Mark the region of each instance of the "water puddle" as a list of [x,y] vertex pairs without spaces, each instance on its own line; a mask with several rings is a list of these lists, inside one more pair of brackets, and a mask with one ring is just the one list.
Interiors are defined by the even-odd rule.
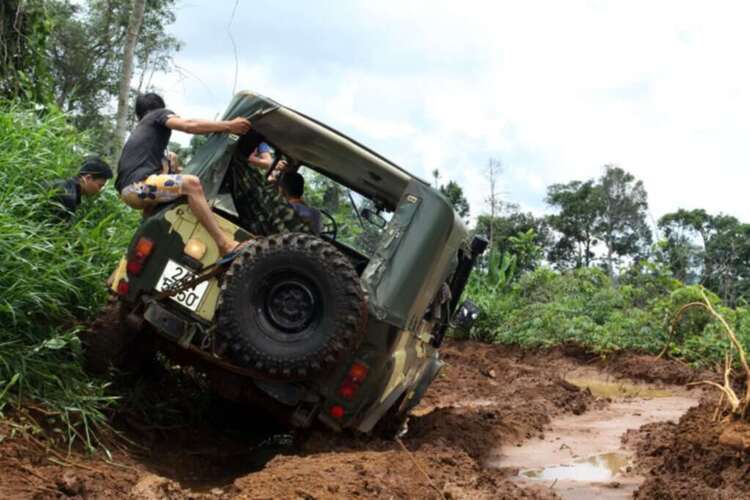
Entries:
[[596,455],[585,459],[576,460],[569,464],[552,466],[543,468],[522,470],[519,474],[526,478],[540,480],[565,480],[599,482],[611,481],[629,465],[630,459],[626,454],[613,452]]
[[640,398],[663,398],[670,397],[674,395],[673,391],[661,388],[640,384],[631,383],[622,381],[609,381],[598,378],[576,377],[567,377],[566,381],[583,389],[588,388],[594,396],[600,397],[619,398],[623,397]]
[[692,406],[698,404],[699,395],[691,393],[680,387],[666,387],[609,379],[606,375],[590,370],[568,374],[567,381],[582,388],[588,388],[596,396],[610,398],[609,402],[602,406],[593,406],[582,415],[567,415],[554,419],[545,430],[542,438],[529,440],[519,446],[505,446],[496,450],[487,457],[485,467],[518,470],[516,479],[520,484],[548,486],[564,499],[586,499],[609,500],[630,498],[643,478],[632,472],[629,466],[632,458],[630,451],[623,448],[621,438],[628,429],[637,429],[647,423],[670,420],[675,421]]

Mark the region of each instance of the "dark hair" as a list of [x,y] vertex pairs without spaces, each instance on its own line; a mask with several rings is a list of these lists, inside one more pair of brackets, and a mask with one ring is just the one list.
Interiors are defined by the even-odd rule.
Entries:
[[135,109],[136,117],[140,120],[148,113],[153,110],[165,108],[165,103],[161,96],[155,93],[147,93],[138,95],[135,102]]
[[86,175],[90,175],[95,179],[111,179],[113,176],[113,172],[107,163],[100,157],[95,155],[92,155],[85,158],[78,175],[81,176]]
[[285,172],[279,180],[279,185],[289,196],[296,197],[301,197],[304,192],[304,179],[302,175],[296,172]]

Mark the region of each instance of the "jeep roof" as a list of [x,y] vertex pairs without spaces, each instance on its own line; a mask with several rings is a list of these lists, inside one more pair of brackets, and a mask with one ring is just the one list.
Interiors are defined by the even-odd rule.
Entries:
[[[429,188],[428,183],[416,177],[391,161],[323,123],[265,97],[249,91],[242,91],[235,96],[224,115],[224,121],[240,116],[250,119],[254,130],[260,133],[264,139],[286,155],[303,165],[307,166],[373,200],[383,202],[384,206],[391,210],[395,208],[408,184],[415,180]],[[224,141],[237,141],[237,137],[217,134],[208,139],[217,147],[202,147],[186,168],[186,172],[196,175],[202,179],[206,196],[210,199],[218,193],[226,162],[217,163],[216,153],[227,147]]]

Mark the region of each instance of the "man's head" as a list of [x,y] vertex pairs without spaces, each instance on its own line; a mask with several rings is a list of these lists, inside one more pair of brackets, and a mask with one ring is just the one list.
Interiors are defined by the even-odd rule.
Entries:
[[135,111],[137,119],[140,120],[151,111],[159,109],[165,108],[165,103],[161,96],[155,93],[147,93],[138,95],[135,102]]
[[84,159],[84,162],[79,172],[78,176],[82,194],[88,196],[95,195],[99,193],[109,179],[113,177],[112,171],[108,164],[98,156],[89,156]]
[[278,185],[283,195],[287,198],[302,198],[304,191],[304,179],[301,174],[297,173],[298,172],[287,171],[280,177]]

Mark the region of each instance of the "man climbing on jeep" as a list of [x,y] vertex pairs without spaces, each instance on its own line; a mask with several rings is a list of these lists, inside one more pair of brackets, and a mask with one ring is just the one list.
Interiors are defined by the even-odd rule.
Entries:
[[164,101],[157,93],[147,93],[136,97],[135,108],[136,116],[139,121],[124,146],[118,165],[118,176],[115,184],[122,200],[130,207],[147,213],[158,204],[171,201],[182,196],[186,196],[191,210],[216,243],[222,255],[228,253],[237,247],[239,243],[221,231],[206,200],[200,179],[194,175],[161,174],[162,161],[173,130],[194,134],[227,133],[242,135],[250,131],[251,125],[247,119],[239,117],[226,121],[212,121],[181,118],[166,108]]

